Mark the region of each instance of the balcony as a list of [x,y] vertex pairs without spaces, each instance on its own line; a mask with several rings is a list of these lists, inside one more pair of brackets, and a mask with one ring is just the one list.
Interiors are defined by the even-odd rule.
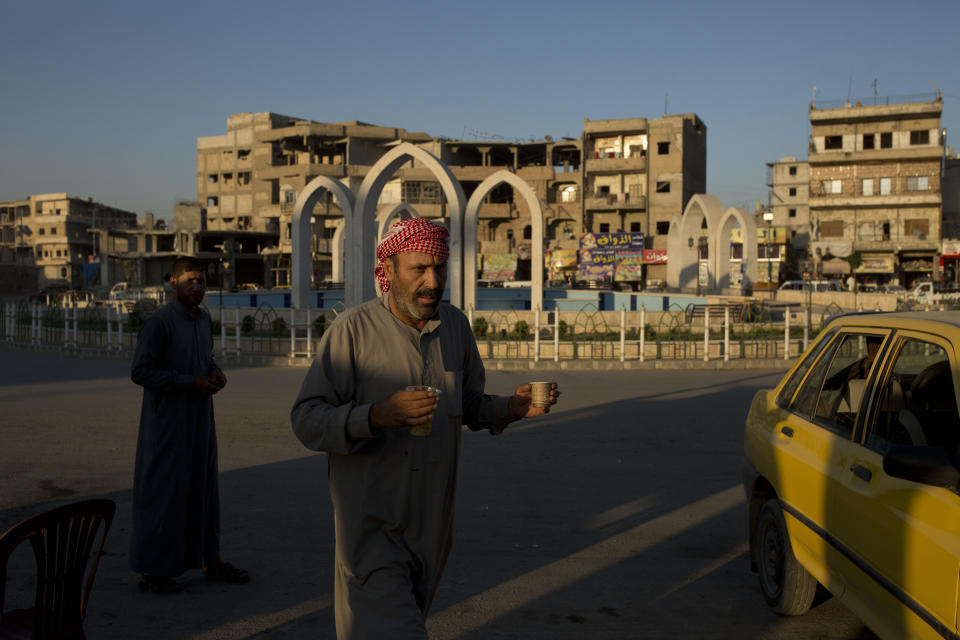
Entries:
[[[606,173],[643,172],[647,171],[647,158],[644,156],[637,156],[625,157],[597,157],[588,159],[585,163],[587,174]],[[611,155],[618,156],[618,154],[608,154]]]
[[590,210],[618,210],[622,209],[637,210],[646,210],[646,197],[642,195],[634,195],[627,193],[616,194],[596,193],[585,197],[585,209]]
[[850,151],[837,150],[814,152],[809,152],[809,162],[810,166],[851,163],[890,162],[905,160],[939,160],[943,154],[943,147],[938,145],[925,145],[908,147]]

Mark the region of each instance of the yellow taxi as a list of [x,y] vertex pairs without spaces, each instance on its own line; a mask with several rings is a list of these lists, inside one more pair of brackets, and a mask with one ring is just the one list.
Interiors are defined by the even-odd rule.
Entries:
[[834,318],[774,389],[757,392],[750,407],[745,428],[744,484],[749,504],[750,559],[767,604],[780,614],[797,615],[809,610],[819,583],[846,604],[872,631],[885,638],[957,638],[960,585],[960,457],[960,415],[957,402],[960,359],[960,311],[899,313],[851,314]]

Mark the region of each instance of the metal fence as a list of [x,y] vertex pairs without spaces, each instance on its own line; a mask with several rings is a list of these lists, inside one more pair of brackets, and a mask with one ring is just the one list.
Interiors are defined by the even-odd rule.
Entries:
[[[666,311],[603,312],[590,303],[575,311],[466,310],[482,358],[555,362],[575,360],[640,361],[710,361],[792,359],[802,353],[828,317],[842,311],[836,306],[813,316],[800,307],[782,308],[755,307],[747,311],[732,305],[693,305],[683,308],[675,305]],[[138,328],[155,308],[145,302],[131,309],[47,305],[33,302],[2,303],[0,318],[0,339],[14,345],[96,353],[122,353],[134,350]],[[277,309],[266,303],[254,309],[224,308],[210,310],[214,326],[214,348],[217,356],[264,356],[311,359],[326,328],[343,309],[313,310]]]

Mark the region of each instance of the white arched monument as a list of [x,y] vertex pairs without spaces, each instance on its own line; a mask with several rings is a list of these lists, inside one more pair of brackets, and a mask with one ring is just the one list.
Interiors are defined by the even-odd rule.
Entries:
[[746,210],[740,207],[730,207],[724,214],[715,231],[716,235],[714,243],[718,250],[710,255],[720,288],[730,288],[729,255],[721,249],[729,245],[733,228],[738,223],[741,229],[742,237],[742,260],[741,264],[743,279],[741,285],[744,290],[751,289],[757,280],[758,270],[758,243],[756,221]]
[[[309,306],[309,296],[313,263],[311,218],[314,207],[325,192],[329,191],[334,195],[342,208],[345,224],[348,225],[353,216],[355,202],[353,193],[342,182],[327,176],[318,176],[309,182],[296,200],[292,218],[291,241],[291,303],[294,308],[301,309]],[[339,256],[334,255],[334,271],[336,271]],[[333,243],[336,247],[336,236]],[[335,272],[334,280],[338,279]]]
[[531,303],[531,309],[543,308],[543,251],[544,223],[542,210],[536,194],[527,182],[510,171],[501,170],[492,174],[482,181],[473,193],[468,203],[463,225],[464,279],[464,309],[468,307],[477,308],[477,226],[479,209],[487,195],[500,184],[506,183],[522,195],[528,207],[531,219]]
[[463,308],[463,275],[462,271],[463,229],[462,218],[466,200],[461,186],[448,167],[432,154],[410,143],[401,143],[378,160],[364,179],[357,195],[355,214],[351,219],[347,240],[347,251],[345,289],[345,303],[348,308],[376,296],[374,273],[375,263],[375,228],[377,203],[385,185],[402,166],[411,160],[418,161],[434,174],[445,194],[449,209],[450,231],[450,253],[448,282],[450,289],[450,303],[459,308]]

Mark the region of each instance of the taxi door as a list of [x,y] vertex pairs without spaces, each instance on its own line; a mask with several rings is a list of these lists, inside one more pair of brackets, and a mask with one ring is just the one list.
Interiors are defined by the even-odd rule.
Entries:
[[892,445],[942,447],[953,460],[960,445],[960,415],[957,403],[957,352],[943,337],[917,332],[901,331],[897,336],[884,365],[868,416],[864,420],[861,442],[845,481],[850,499],[844,529],[855,533],[845,540],[849,552],[862,571],[850,581],[844,599],[880,636],[920,638],[957,637],[958,578],[960,574],[960,496],[955,491],[892,477],[883,472],[883,455]]
[[870,378],[890,331],[843,328],[830,346],[812,367],[793,398],[785,418],[776,428],[776,467],[778,471],[777,488],[794,551],[798,559],[816,578],[836,595],[842,594],[846,578],[852,567],[839,550],[836,541],[849,535],[842,524],[845,505],[850,502],[849,469],[860,447],[853,439]]

